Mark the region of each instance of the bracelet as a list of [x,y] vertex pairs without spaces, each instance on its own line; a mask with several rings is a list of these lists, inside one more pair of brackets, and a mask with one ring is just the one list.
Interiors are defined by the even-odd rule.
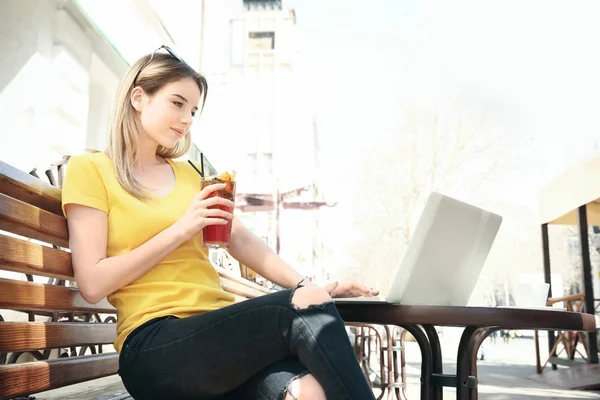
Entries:
[[301,284],[306,280],[308,279],[305,277],[303,278],[297,283],[296,288],[300,287]]

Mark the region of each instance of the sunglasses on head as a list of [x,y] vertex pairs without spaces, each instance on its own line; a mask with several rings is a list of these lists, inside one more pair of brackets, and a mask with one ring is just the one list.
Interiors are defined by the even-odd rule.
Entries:
[[169,46],[163,45],[162,45],[153,52],[150,58],[146,64],[140,68],[140,69],[137,73],[133,81],[133,86],[135,87],[139,76],[143,69],[147,67],[152,60],[155,54],[161,50],[164,50],[172,57],[180,62],[185,64],[185,61],[174,52]]

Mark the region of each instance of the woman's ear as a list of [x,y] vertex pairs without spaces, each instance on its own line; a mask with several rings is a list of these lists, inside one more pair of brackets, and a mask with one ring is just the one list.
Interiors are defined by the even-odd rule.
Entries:
[[133,107],[136,111],[141,112],[145,103],[145,100],[146,96],[144,91],[141,87],[137,86],[132,90],[130,98],[131,103]]

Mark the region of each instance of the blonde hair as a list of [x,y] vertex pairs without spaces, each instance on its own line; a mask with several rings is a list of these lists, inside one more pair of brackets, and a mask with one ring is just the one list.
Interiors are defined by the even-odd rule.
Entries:
[[[143,129],[130,99],[132,90],[138,86],[142,88],[146,94],[152,96],[165,85],[172,82],[187,78],[193,79],[197,84],[203,99],[201,108],[203,109],[207,94],[207,84],[206,79],[187,64],[169,54],[155,53],[142,57],[132,66],[123,79],[118,90],[111,118],[108,143],[105,153],[113,162],[118,180],[122,187],[133,196],[141,200],[146,200],[150,198],[143,185],[134,178],[133,173],[134,167],[139,160],[138,147],[138,134]],[[158,147],[157,155],[164,158],[178,158],[188,151],[193,141],[189,133],[172,148]]]

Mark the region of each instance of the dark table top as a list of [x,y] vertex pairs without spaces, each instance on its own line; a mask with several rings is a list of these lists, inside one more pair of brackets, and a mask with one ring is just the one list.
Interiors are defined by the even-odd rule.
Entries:
[[495,327],[510,329],[536,329],[586,331],[593,332],[596,328],[595,317],[590,314],[548,309],[537,309],[474,307],[430,306],[420,306],[398,305],[386,303],[369,301],[357,301],[349,303],[335,303],[343,319],[347,322],[352,322],[395,325],[402,324],[415,324],[419,325]]

